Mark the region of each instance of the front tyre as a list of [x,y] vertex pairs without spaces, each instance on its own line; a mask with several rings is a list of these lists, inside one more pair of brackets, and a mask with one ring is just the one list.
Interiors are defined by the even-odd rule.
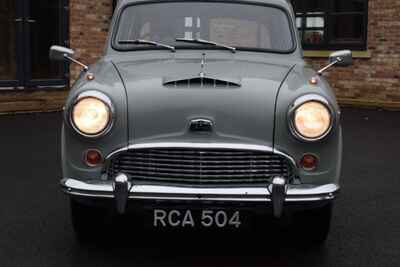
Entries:
[[300,212],[294,215],[293,225],[297,235],[298,235],[299,239],[298,238],[299,243],[304,244],[311,246],[319,246],[323,244],[326,240],[328,236],[330,228],[330,224],[332,215],[333,204],[329,203],[323,207],[311,210]]
[[73,199],[70,199],[70,204],[71,218],[73,229],[75,233],[76,237],[79,242],[84,243],[95,240],[102,235],[102,225],[104,227],[107,216],[106,210],[97,207],[93,207],[85,205]]

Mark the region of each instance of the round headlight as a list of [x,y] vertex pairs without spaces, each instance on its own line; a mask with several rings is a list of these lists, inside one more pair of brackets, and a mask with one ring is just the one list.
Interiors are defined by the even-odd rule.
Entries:
[[292,118],[293,122],[292,122],[296,132],[302,139],[307,140],[317,140],[324,137],[328,134],[332,127],[333,121],[332,114],[326,103],[316,100],[310,100],[297,106],[294,110],[293,116]]
[[85,96],[77,100],[74,106],[71,113],[71,118],[73,126],[78,130],[81,134],[91,136],[97,136],[105,132],[109,126],[111,121],[111,109],[110,105],[103,100],[97,97],[93,96]]

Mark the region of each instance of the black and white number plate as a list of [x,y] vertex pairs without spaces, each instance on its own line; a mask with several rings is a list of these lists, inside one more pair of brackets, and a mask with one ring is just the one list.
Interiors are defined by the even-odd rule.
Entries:
[[202,210],[198,211],[186,210],[175,210],[153,209],[153,227],[172,227],[193,228],[198,227],[207,228],[211,227],[226,228],[239,228],[242,223],[239,211],[211,210]]

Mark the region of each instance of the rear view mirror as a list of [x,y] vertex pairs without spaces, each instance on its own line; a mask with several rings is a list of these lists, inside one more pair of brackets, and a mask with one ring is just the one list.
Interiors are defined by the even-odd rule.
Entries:
[[352,56],[352,52],[349,50],[344,50],[340,51],[334,52],[329,56],[329,64],[323,68],[318,71],[318,75],[321,75],[327,70],[335,65],[344,67],[352,65],[353,60]]
[[339,51],[332,53],[329,57],[330,64],[331,63],[336,62],[335,65],[339,66],[343,66],[343,67],[352,65],[353,60],[352,56],[352,52],[349,50],[341,50],[343,51]]
[[73,58],[74,52],[73,50],[65,47],[54,45],[55,46],[51,46],[49,54],[50,60],[57,61],[62,61],[67,60],[76,64],[80,65],[83,69],[84,71],[88,71],[89,67],[81,62]]
[[71,49],[65,47],[59,46],[51,46],[49,55],[51,60],[58,61],[63,61],[67,59],[67,57],[71,57],[74,55],[74,51]]

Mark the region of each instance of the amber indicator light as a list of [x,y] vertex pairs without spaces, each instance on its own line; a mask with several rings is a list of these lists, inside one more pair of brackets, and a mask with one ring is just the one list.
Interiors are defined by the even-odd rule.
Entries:
[[309,81],[310,84],[313,85],[317,85],[318,83],[318,78],[316,77],[312,77]]
[[86,76],[86,79],[90,81],[94,80],[95,78],[94,74],[90,73],[89,72]]

